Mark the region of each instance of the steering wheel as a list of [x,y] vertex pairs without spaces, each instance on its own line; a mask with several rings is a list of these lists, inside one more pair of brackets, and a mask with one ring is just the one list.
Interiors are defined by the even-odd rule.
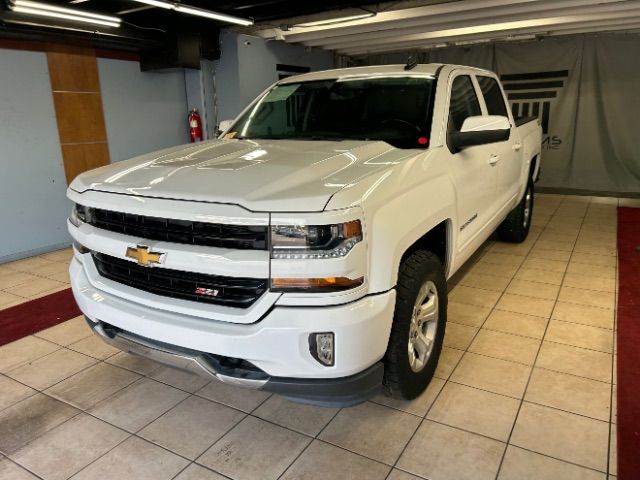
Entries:
[[417,131],[417,133],[421,133],[421,128],[418,126],[406,120],[398,118],[393,118],[389,119],[386,119],[379,123],[382,125],[386,125],[390,123],[394,123],[401,124],[406,127],[407,126]]

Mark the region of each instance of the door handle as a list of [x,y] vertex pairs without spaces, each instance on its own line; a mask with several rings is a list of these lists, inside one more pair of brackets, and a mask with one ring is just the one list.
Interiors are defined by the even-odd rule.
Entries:
[[512,147],[513,150],[515,151],[519,151],[522,145],[519,142],[518,144],[514,144]]
[[500,157],[497,155],[492,154],[489,159],[489,164],[492,166],[494,166],[500,161]]

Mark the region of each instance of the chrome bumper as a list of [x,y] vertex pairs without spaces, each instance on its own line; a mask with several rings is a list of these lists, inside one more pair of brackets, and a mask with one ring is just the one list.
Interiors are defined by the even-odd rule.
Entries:
[[269,380],[269,376],[263,372],[255,372],[244,370],[236,373],[237,377],[220,372],[223,368],[214,358],[200,352],[193,351],[149,340],[127,332],[110,329],[100,322],[95,323],[87,318],[87,322],[93,331],[97,335],[106,343],[122,351],[149,359],[162,364],[198,375],[213,378],[223,383],[256,389],[261,388]]

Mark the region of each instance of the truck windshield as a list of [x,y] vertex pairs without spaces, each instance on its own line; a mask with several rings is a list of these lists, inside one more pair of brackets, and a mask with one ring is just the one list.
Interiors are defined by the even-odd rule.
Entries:
[[384,77],[357,77],[283,84],[276,86],[254,103],[252,107],[242,115],[227,134],[225,138],[258,139],[343,140],[382,140],[398,148],[427,148],[431,124],[431,103],[435,82],[434,77],[405,75]]

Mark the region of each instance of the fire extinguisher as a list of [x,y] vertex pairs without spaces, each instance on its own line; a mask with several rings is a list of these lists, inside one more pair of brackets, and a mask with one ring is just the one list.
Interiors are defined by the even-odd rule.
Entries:
[[190,112],[188,116],[190,142],[193,143],[198,139],[199,141],[203,141],[203,134],[201,118],[198,112],[197,108],[194,107]]

